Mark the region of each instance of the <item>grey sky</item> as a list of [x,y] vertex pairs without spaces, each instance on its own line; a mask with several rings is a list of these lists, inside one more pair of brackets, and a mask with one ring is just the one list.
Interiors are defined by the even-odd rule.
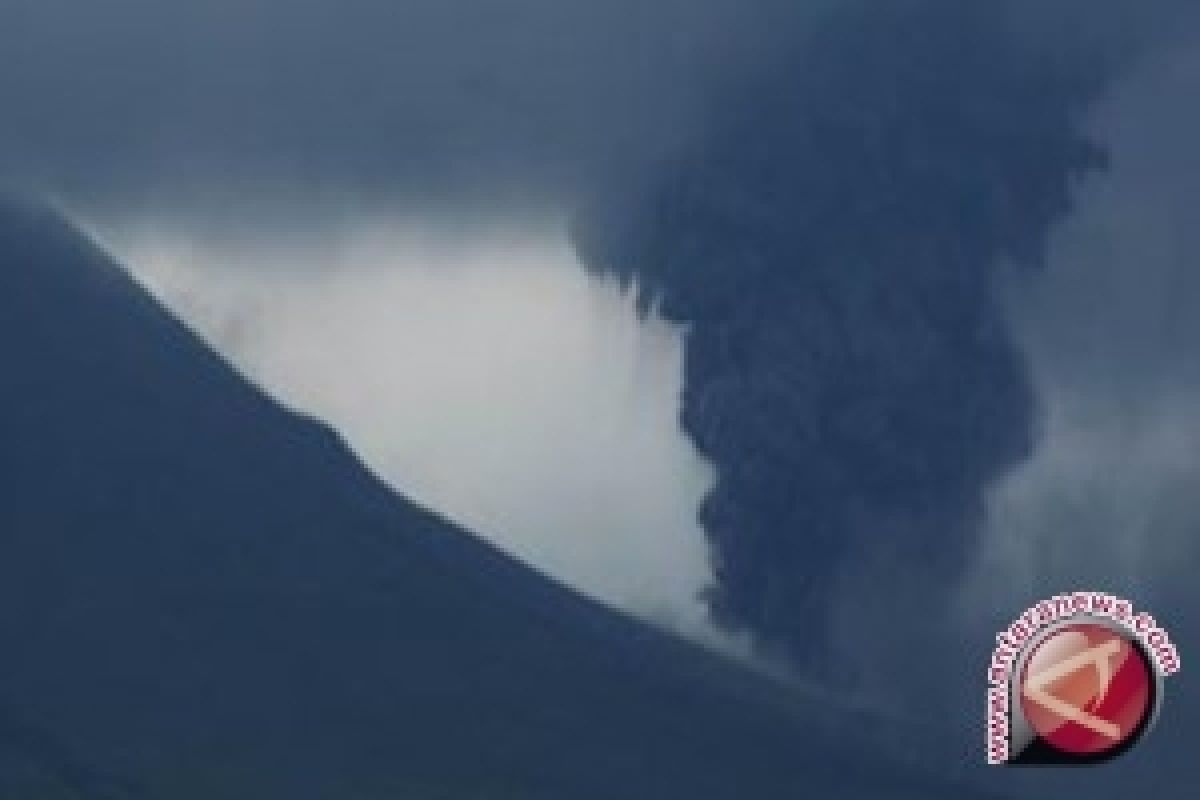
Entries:
[[[565,197],[613,180],[633,180],[658,158],[674,155],[707,124],[714,102],[803,45],[808,21],[856,0],[605,0],[212,0],[203,3],[180,0],[7,0],[0,8],[0,104],[6,119],[0,135],[0,174],[6,183],[51,188],[107,206],[162,209],[164,204],[226,209],[233,198],[270,195],[273,202],[254,205],[260,219],[275,211],[280,223],[295,219],[298,209],[315,206],[323,216],[382,195],[461,216],[470,197],[479,205],[561,204]],[[1006,0],[1032,45],[1041,49],[1077,48],[1101,40],[1110,51],[1168,19],[1181,0],[1083,2],[1079,0]]]
[[1045,590],[1045,582],[1071,575],[1079,582],[1107,582],[1128,593],[1177,599],[1200,555],[1200,378],[1200,158],[1195,145],[1200,139],[1200,40],[1199,35],[1162,50],[1119,83],[1094,113],[1092,127],[1112,151],[1112,171],[1089,181],[1075,213],[1055,234],[1048,271],[1034,281],[1013,286],[1009,314],[1030,358],[1044,410],[1039,450],[996,492],[992,559],[1008,560],[1026,591]]
[[583,0],[294,0],[214,0],[207,2],[9,0],[0,9],[0,104],[5,110],[0,165],[9,178],[76,192],[100,192],[125,205],[154,204],[186,193],[236,196],[237,191],[275,192],[276,201],[292,207],[315,203],[330,207],[377,193],[404,196],[428,209],[449,192],[461,214],[464,194],[517,196],[534,203],[668,152],[698,120],[704,98],[747,67],[767,63],[802,15],[777,0],[683,0],[587,2]]

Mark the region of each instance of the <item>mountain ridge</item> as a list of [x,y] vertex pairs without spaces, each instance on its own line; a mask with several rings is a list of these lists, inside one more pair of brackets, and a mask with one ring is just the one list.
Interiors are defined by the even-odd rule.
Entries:
[[[48,743],[36,758],[70,775],[104,776],[57,783],[63,797],[230,798],[572,798],[705,798],[833,795],[846,798],[975,796],[867,751],[852,732],[870,721],[793,693],[593,603],[520,565],[491,546],[403,498],[366,471],[330,427],[287,411],[235,373],[221,358],[132,282],[120,267],[50,211],[0,203],[0,355],[6,365],[0,397],[0,635],[0,691],[13,719]],[[18,772],[0,769],[0,797],[34,797]],[[0,725],[0,762],[20,743]]]

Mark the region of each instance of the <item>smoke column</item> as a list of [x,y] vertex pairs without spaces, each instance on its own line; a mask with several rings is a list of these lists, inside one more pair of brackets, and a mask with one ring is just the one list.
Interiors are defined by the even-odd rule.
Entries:
[[[1094,65],[1040,59],[1014,36],[997,6],[941,0],[891,4],[848,4],[819,28],[788,66],[719,109],[718,124],[646,192],[602,197],[576,225],[576,240],[593,269],[636,277],[669,319],[690,324],[683,415],[686,431],[718,470],[718,482],[703,504],[702,520],[716,559],[716,583],[708,599],[719,623],[756,634],[763,650],[841,684],[891,684],[898,657],[945,629],[935,620],[975,551],[988,485],[1031,453],[1035,404],[1025,364],[1009,331],[995,287],[997,271],[1008,263],[1032,271],[1044,261],[1048,231],[1069,210],[1074,183],[1104,164],[1104,153],[1081,131],[1081,115],[1105,77]],[[888,624],[897,615],[935,615],[929,625]],[[919,691],[920,676],[905,675],[907,690]]]

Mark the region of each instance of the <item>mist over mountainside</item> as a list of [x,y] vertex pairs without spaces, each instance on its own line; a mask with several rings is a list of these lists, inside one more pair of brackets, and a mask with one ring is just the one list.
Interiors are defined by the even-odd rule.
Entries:
[[493,542],[506,552],[601,602],[691,635],[727,638],[711,625],[700,591],[711,582],[707,545],[695,511],[711,482],[708,466],[696,453],[678,423],[683,364],[683,336],[677,328],[639,313],[634,292],[589,273],[579,264],[561,223],[549,230],[431,231],[425,219],[388,218],[314,232],[302,243],[265,235],[244,245],[194,231],[85,229],[144,286],[244,375],[282,404],[319,418],[338,431],[366,466],[406,496]]
[[[561,589],[386,489],[359,466],[328,428],[285,412],[242,379],[126,278],[119,268],[49,213],[6,207],[0,211],[0,353],[5,367],[0,405],[0,634],[3,717],[0,734],[0,796],[92,798],[564,798],[903,797],[969,796],[858,750],[870,719],[781,689]],[[44,745],[33,749],[15,730],[36,730]]]

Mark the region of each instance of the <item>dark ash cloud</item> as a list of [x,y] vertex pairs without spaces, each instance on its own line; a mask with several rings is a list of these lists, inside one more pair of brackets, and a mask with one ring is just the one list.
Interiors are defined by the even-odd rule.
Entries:
[[[1085,113],[1134,51],[1104,17],[1066,17],[1095,34],[1084,45],[1047,48],[1056,18],[1031,16],[1020,4],[978,4],[944,0],[918,0],[895,4],[844,4],[774,79],[748,88],[700,143],[645,193],[610,196],[577,227],[581,249],[596,268],[638,277],[668,317],[690,323],[684,425],[720,475],[701,512],[718,563],[711,606],[725,624],[757,632],[767,650],[845,683],[884,681],[901,655],[946,634],[935,609],[948,603],[976,550],[987,488],[1032,453],[1036,401],[1022,353],[1009,330],[996,286],[998,271],[1009,264],[1035,270],[1044,263],[1050,230],[1069,213],[1079,180],[1106,167],[1106,150],[1083,129]],[[891,624],[897,617],[927,618],[927,625]],[[905,671],[908,690],[922,681]]]

